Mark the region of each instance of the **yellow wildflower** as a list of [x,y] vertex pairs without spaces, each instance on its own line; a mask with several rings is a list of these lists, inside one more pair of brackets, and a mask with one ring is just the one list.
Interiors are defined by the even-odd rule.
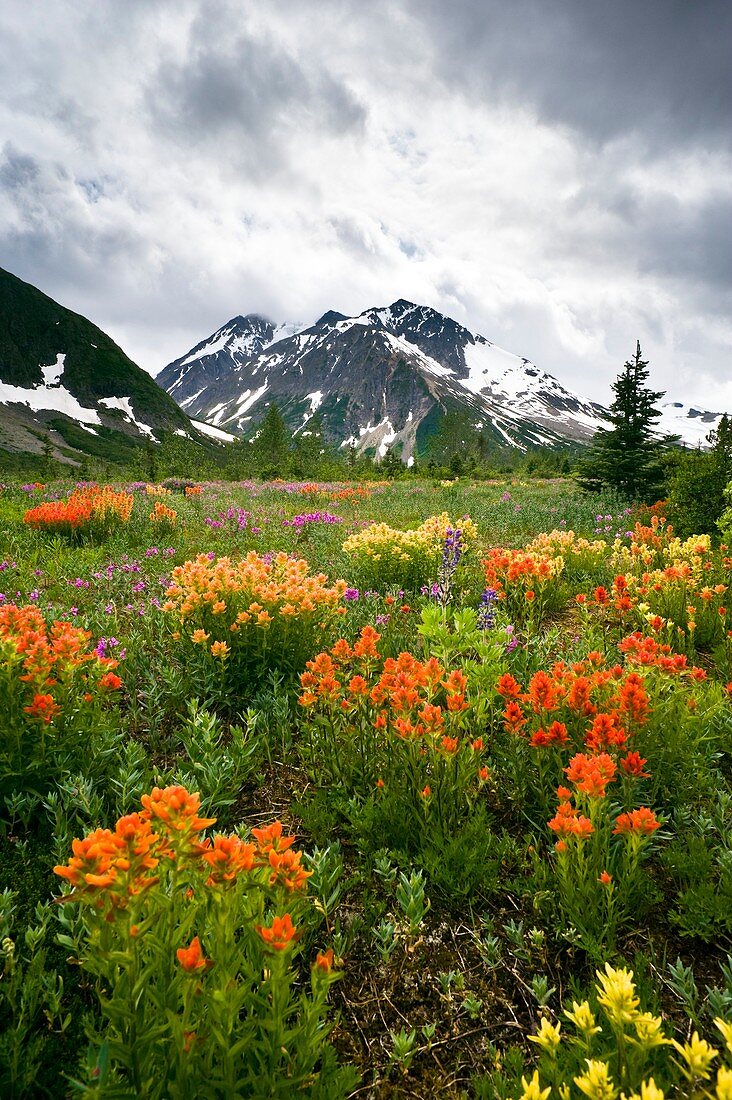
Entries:
[[601,1032],[601,1027],[596,1024],[596,1020],[587,1001],[580,1003],[573,1001],[572,1006],[572,1011],[565,1009],[564,1013],[567,1017],[575,1026],[580,1031],[588,1038],[594,1034]]
[[732,1100],[732,1069],[721,1066],[718,1070],[716,1086],[715,1100]]
[[711,1064],[718,1052],[705,1040],[699,1037],[698,1032],[694,1032],[689,1043],[681,1044],[674,1040],[673,1045],[683,1057],[687,1068],[683,1071],[691,1078],[708,1078]]
[[596,975],[598,980],[598,1001],[613,1024],[620,1026],[633,1022],[637,1015],[639,1000],[635,995],[635,988],[633,980],[633,972],[625,969],[613,968],[610,963],[605,963],[605,971],[597,971]]
[[715,1024],[722,1035],[728,1051],[732,1054],[732,1023],[726,1021],[720,1017],[714,1019]]
[[591,1100],[615,1100],[619,1093],[609,1074],[607,1064],[599,1060],[593,1060],[587,1059],[587,1068],[585,1074],[574,1078],[574,1082],[583,1094]]
[[552,1025],[546,1017],[542,1017],[540,1025],[540,1029],[536,1035],[529,1036],[529,1041],[534,1042],[547,1052],[553,1054],[560,1044],[561,1040],[560,1036],[561,1024]]
[[654,1078],[650,1078],[647,1082],[642,1082],[640,1093],[635,1093],[626,1097],[625,1092],[621,1096],[621,1100],[665,1100],[663,1091],[655,1083]]
[[522,1076],[522,1086],[524,1091],[518,1100],[547,1100],[551,1092],[551,1086],[544,1089],[541,1087],[538,1070],[535,1070],[531,1081]]
[[662,1031],[663,1022],[661,1018],[654,1016],[650,1013],[639,1013],[634,1021],[637,1037],[637,1042],[639,1046],[649,1049],[658,1046],[669,1044],[670,1040],[665,1037]]

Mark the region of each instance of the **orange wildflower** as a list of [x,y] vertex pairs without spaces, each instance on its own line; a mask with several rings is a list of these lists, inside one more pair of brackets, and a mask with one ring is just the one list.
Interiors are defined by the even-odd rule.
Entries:
[[585,738],[585,743],[588,748],[593,751],[610,747],[624,745],[628,737],[623,729],[618,726],[618,715],[615,711],[608,713],[602,712],[596,715]]
[[586,716],[591,716],[597,712],[597,707],[591,702],[591,690],[592,686],[590,681],[586,676],[579,675],[571,685],[567,695],[567,704],[570,709]]
[[198,832],[215,823],[216,818],[208,819],[199,817],[200,801],[200,794],[190,794],[183,786],[170,786],[164,789],[155,787],[151,793],[143,795],[141,800],[144,810],[141,816],[149,820],[156,819],[162,822],[170,830],[181,833]]
[[335,659],[341,662],[345,662],[349,660],[353,657],[353,651],[346,639],[340,638],[331,649],[331,653]]
[[203,956],[202,950],[199,937],[195,936],[187,948],[180,948],[176,950],[177,959],[184,970],[188,972],[196,972],[204,969],[213,964]]
[[627,775],[639,778],[646,778],[650,774],[642,770],[647,762],[647,760],[641,757],[637,751],[631,751],[619,762],[621,768]]
[[51,722],[53,718],[61,709],[51,694],[42,694],[36,693],[31,704],[24,707],[24,711],[32,717],[36,718],[40,718],[47,724]]
[[282,836],[283,826],[280,821],[276,821],[270,825],[262,828],[253,828],[252,833],[255,837],[260,854],[268,856],[271,851],[281,852],[291,847],[295,840],[295,835]]
[[543,671],[539,671],[533,675],[529,684],[529,689],[528,693],[530,702],[535,713],[543,711],[549,712],[555,710],[558,704],[557,688],[547,673]]
[[646,807],[641,807],[635,810],[619,815],[616,821],[613,833],[620,835],[634,834],[641,835],[651,835],[660,827],[660,823],[656,818],[652,810]]
[[378,654],[376,646],[381,636],[372,626],[366,626],[362,628],[360,637],[353,646],[354,655],[360,658],[377,658]]
[[521,707],[514,700],[508,703],[504,712],[504,726],[508,733],[520,734],[523,727],[527,720]]
[[254,865],[254,859],[257,848],[254,844],[243,842],[236,834],[229,836],[217,835],[212,842],[206,838],[203,843],[202,858],[212,869],[206,884],[211,886],[233,881],[240,873],[250,871]]
[[564,770],[569,780],[573,782],[579,791],[594,797],[601,797],[605,795],[607,785],[614,779],[616,772],[616,765],[610,756],[606,753],[590,756],[578,752]]
[[291,945],[297,936],[297,930],[293,925],[290,913],[285,913],[283,917],[274,916],[271,927],[255,925],[255,929],[267,946],[276,951],[284,951]]
[[119,844],[109,829],[98,829],[83,839],[73,839],[72,844],[73,855],[66,866],[56,865],[53,870],[55,874],[64,878],[74,886],[82,888],[88,886],[104,888],[112,884],[117,876],[117,869],[114,865],[114,859],[119,850]]
[[512,699],[518,699],[521,694],[521,687],[515,679],[510,673],[503,673],[498,681],[496,687],[498,694],[505,698]]
[[455,693],[453,694],[448,694],[446,698],[446,703],[448,711],[454,713],[458,713],[469,709],[469,705],[462,694]]
[[290,849],[280,852],[270,848],[268,859],[272,872],[269,881],[270,885],[277,883],[281,884],[289,893],[299,890],[305,886],[308,878],[314,872],[305,870],[301,866],[302,853]]
[[330,948],[323,953],[318,953],[314,966],[315,969],[320,970],[327,974],[332,971],[334,964],[334,952],[332,948]]
[[563,838],[575,836],[582,840],[592,834],[594,830],[590,819],[582,815],[568,802],[562,802],[557,809],[556,815],[548,823],[549,828]]

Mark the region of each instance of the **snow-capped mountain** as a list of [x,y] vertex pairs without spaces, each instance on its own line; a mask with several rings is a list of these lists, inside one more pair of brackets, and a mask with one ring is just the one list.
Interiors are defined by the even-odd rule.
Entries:
[[166,366],[156,379],[190,416],[233,432],[246,434],[263,417],[269,404],[276,402],[293,429],[302,431],[316,411],[321,415],[324,434],[338,443],[382,455],[388,446],[399,446],[403,460],[408,462],[447,412],[461,412],[501,445],[516,447],[588,440],[602,422],[602,407],[579,397],[529,361],[505,351],[433,309],[400,300],[387,307],[370,309],[352,318],[330,310],[311,326],[278,326],[257,315],[237,317],[178,360]]
[[711,431],[716,431],[723,414],[706,411],[697,408],[680,402],[663,402],[658,406],[662,415],[656,427],[657,432],[662,435],[678,435],[685,444],[692,446],[708,446],[707,437]]
[[49,449],[59,461],[75,463],[82,455],[93,455],[124,463],[134,456],[136,448],[160,441],[167,431],[199,441],[213,430],[207,425],[197,430],[175,402],[96,325],[57,303],[31,285],[0,269],[0,451],[40,453]]

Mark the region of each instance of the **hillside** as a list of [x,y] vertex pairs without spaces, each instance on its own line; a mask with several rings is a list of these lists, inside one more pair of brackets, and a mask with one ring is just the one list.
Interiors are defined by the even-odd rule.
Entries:
[[85,453],[124,463],[139,447],[160,441],[167,431],[200,439],[189,418],[146,372],[139,368],[109,336],[87,319],[56,302],[36,288],[0,268],[0,448],[8,452],[38,454],[45,450],[61,461],[72,462]]

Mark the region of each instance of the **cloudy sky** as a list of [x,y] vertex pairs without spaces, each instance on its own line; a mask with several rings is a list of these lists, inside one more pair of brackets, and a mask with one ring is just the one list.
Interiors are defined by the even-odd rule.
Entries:
[[732,409],[732,2],[724,0],[217,0],[4,0],[0,14],[0,264],[96,322],[153,374],[237,313],[260,312],[278,320],[311,321],[329,308],[352,313],[402,297],[437,307],[507,349],[532,359],[584,395],[606,401],[611,382],[640,339],[657,387],[713,410]]

